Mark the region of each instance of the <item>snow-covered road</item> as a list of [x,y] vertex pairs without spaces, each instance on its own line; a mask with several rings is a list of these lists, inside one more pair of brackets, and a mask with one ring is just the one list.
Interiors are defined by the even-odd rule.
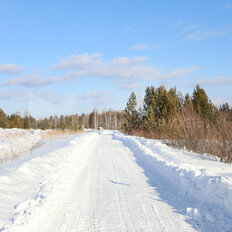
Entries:
[[77,171],[74,185],[69,195],[62,204],[62,210],[56,215],[56,219],[48,231],[118,231],[192,231],[191,226],[185,222],[184,217],[175,213],[170,206],[162,201],[153,187],[149,185],[143,171],[136,163],[132,152],[119,141],[112,140],[112,135],[96,135],[87,142],[87,146],[83,150],[78,152],[82,158],[76,165]]
[[[20,161],[14,168],[10,167],[0,173],[0,185],[8,194],[0,194],[0,200],[5,202],[0,206],[8,209],[0,211],[2,229],[0,231],[21,231],[25,232],[50,231],[66,232],[79,231],[114,231],[118,232],[125,231],[178,231],[229,231],[231,224],[222,227],[219,222],[218,227],[214,225],[214,218],[199,219],[198,210],[192,206],[200,206],[197,200],[188,195],[184,196],[178,193],[178,186],[175,186],[136,157],[135,152],[114,136],[114,132],[110,131],[91,132],[80,135],[68,141],[58,148],[46,153],[42,149],[29,159]],[[14,196],[20,188],[22,182],[25,194]],[[21,175],[22,180],[14,179],[17,175]],[[13,196],[14,200],[9,200],[9,195]],[[1,217],[5,212],[9,217]],[[223,219],[223,223],[227,223],[227,219]]]

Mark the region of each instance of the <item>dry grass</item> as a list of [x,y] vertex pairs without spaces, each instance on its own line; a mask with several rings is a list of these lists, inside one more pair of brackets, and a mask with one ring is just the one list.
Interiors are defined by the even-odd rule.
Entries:
[[[3,141],[3,143],[7,143],[10,145],[9,146],[5,148],[0,148],[0,168],[1,170],[2,164],[2,163],[11,160],[11,163],[12,162],[22,155],[26,153],[28,153],[32,154],[34,150],[39,148],[40,147],[45,143],[45,139],[53,140],[61,138],[64,138],[73,135],[81,133],[82,131],[60,130],[48,130],[40,131],[42,132],[37,135],[42,137],[40,139],[38,138],[38,142],[36,143],[31,143],[29,139],[30,135],[30,133],[33,134],[36,132],[33,130],[14,130],[12,133],[12,130],[2,130],[0,136],[7,140]],[[29,146],[24,149],[15,151],[14,146],[18,146],[20,147],[23,143],[30,144]],[[22,138],[26,139],[23,141],[19,141],[19,143],[12,144],[11,141],[17,141],[17,138]],[[5,156],[1,156],[3,154]]]
[[45,131],[45,132],[42,137],[45,139],[46,138],[50,139],[54,139],[58,138],[65,137],[72,135],[77,135],[75,134],[83,133],[83,131],[79,131],[65,130],[48,130],[50,131]]
[[167,134],[167,138],[163,140],[167,144],[179,148],[184,148],[188,150],[196,152],[200,154],[207,154],[219,157],[221,161],[225,162],[230,163],[232,162],[232,122],[226,119],[225,115],[218,115],[214,122],[210,122],[199,117],[195,112],[185,110],[177,115],[175,119],[169,121],[168,125],[169,129],[169,133]]
[[[1,134],[0,136],[5,138],[14,139],[20,137],[24,137],[28,135],[27,131],[28,133],[28,131],[23,129],[14,130],[13,134],[12,131],[12,129],[6,129],[2,131],[1,130]],[[32,130],[30,130],[30,133],[33,134],[34,134],[34,131]]]
[[142,128],[135,130],[127,131],[127,133],[133,135],[147,138],[156,139],[162,140],[165,144],[182,149],[186,149],[190,151],[193,151],[199,154],[206,154],[214,156],[219,157],[222,162],[232,163],[232,122],[227,119],[225,114],[218,115],[214,122],[210,122],[202,118],[196,113],[192,110],[184,109],[173,118],[169,118],[167,123],[161,127],[155,128]]

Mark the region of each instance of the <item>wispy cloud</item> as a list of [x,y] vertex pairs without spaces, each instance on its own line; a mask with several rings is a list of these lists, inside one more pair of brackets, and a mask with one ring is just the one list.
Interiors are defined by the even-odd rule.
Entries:
[[71,81],[76,78],[87,77],[96,77],[105,78],[110,80],[121,84],[130,82],[134,82],[142,80],[144,81],[148,81],[179,77],[187,75],[193,72],[200,67],[196,66],[184,68],[179,68],[165,72],[160,68],[144,64],[147,60],[147,57],[140,56],[130,57],[118,57],[114,59],[109,62],[105,62],[102,60],[103,54],[93,54],[83,53],[85,54],[72,55],[68,57],[61,59],[59,63],[53,67],[56,70],[69,70],[69,72],[63,75],[59,76],[52,76],[44,78],[40,72],[35,72],[29,75],[15,78],[8,79],[1,84],[3,86],[14,86],[37,87],[44,86],[50,84],[61,82]]
[[75,70],[65,75],[68,78],[74,78],[87,76],[92,77],[101,77],[109,79],[116,81],[123,81],[123,82],[131,80],[135,81],[142,80],[155,80],[169,78],[178,77],[189,74],[200,67],[195,66],[186,68],[179,68],[166,72],[165,72],[160,68],[144,64],[147,58],[143,57],[134,57],[130,58],[126,57],[121,57],[114,59],[110,62],[103,62],[101,59],[103,55],[96,54],[90,55],[86,53],[81,55],[72,55],[68,57],[61,60],[55,67],[55,69],[59,70],[71,68],[69,69],[75,69]]
[[132,89],[136,89],[140,87],[140,86],[138,82],[128,82],[130,83],[125,83],[120,85],[120,89],[131,90]]
[[173,25],[174,28],[179,27],[184,25],[185,24],[181,21],[178,22]]
[[228,3],[230,4],[226,4],[225,7],[228,9],[232,8],[232,4]]
[[17,88],[18,89],[14,88],[13,89],[3,90],[0,91],[0,99],[3,100],[15,99],[20,100],[26,101],[27,100],[32,101],[36,99],[40,99],[47,102],[51,104],[57,105],[58,104],[63,104],[68,103],[69,99],[70,101],[70,96],[63,96],[61,97],[51,92],[44,92],[32,91],[34,92],[27,91]]
[[215,76],[217,77],[208,78],[204,78],[199,81],[199,85],[200,84],[204,86],[214,86],[218,87],[221,86],[225,86],[232,85],[232,78],[228,78],[221,76]]
[[25,97],[25,93],[15,89],[11,90],[13,89],[5,91],[1,90],[0,93],[0,99],[5,99],[7,100],[17,98]]
[[40,72],[36,72],[31,74],[30,75],[16,78],[12,78],[5,81],[0,85],[5,86],[16,86],[35,87],[45,86],[46,85],[59,82],[62,82],[68,79],[63,76],[52,76],[47,78],[43,78],[41,73]]
[[19,65],[17,65],[12,63],[10,64],[4,64],[0,65],[0,74],[3,73],[1,74],[6,74],[13,75],[21,73],[25,68],[25,66]]
[[67,97],[61,96],[63,97],[58,96],[55,94],[51,92],[37,92],[33,91],[33,93],[30,92],[28,93],[30,100],[31,101],[35,99],[40,99],[44,101],[49,102],[51,104],[55,104],[53,105],[59,104],[63,104],[67,103],[70,98],[70,96],[65,96]]
[[132,46],[131,45],[130,49],[135,50],[145,50],[149,48],[151,46],[148,44],[140,44]]
[[130,26],[126,26],[128,27],[125,27],[123,32],[126,34],[127,34],[134,28]]
[[85,101],[89,101],[96,105],[99,105],[111,103],[113,101],[114,97],[113,98],[114,92],[108,91],[102,91],[98,92],[94,91],[92,92],[90,92],[83,95],[79,97],[79,99]]
[[125,57],[119,57],[115,59],[113,59],[111,63],[114,65],[122,65],[137,64],[142,63],[146,61],[147,61],[147,57],[137,56],[131,58]]
[[164,46],[164,43],[157,43],[153,44],[141,44],[135,45],[130,47],[131,50],[137,50],[137,51],[141,50],[154,49],[158,49]]
[[196,31],[188,35],[184,38],[178,41],[178,42],[183,41],[198,41],[205,40],[209,39],[214,38],[225,36],[231,33],[232,31],[232,25],[222,30],[204,30],[206,31],[200,30]]
[[101,62],[101,57],[104,55],[101,53],[97,53],[90,55],[87,53],[82,53],[84,54],[72,55],[71,55],[60,60],[60,62],[56,65],[54,67],[55,70],[60,70],[76,68],[82,66],[80,67],[91,66],[96,66],[100,64]]
[[192,25],[190,26],[189,26],[184,30],[189,31],[190,31],[195,29],[199,27],[196,25]]
[[[81,55],[77,55],[78,58],[75,64],[76,56],[71,56],[67,58],[61,60],[58,65],[54,66],[58,69],[60,69],[63,67],[67,68],[68,67],[72,68],[76,67],[76,70],[65,75],[70,78],[80,77],[87,76],[108,78],[109,79],[119,81],[123,81],[134,80],[132,81],[141,80],[154,80],[167,78],[171,78],[185,75],[191,73],[199,67],[178,68],[174,70],[164,73],[161,68],[151,66],[144,64],[146,58],[142,57],[123,58],[117,58],[109,62],[104,62],[97,56],[93,55],[89,55],[88,64],[86,61],[86,54],[83,54],[83,64],[80,58]],[[117,62],[120,60],[124,60],[124,58],[126,62]],[[68,59],[70,62],[70,66],[67,62]]]

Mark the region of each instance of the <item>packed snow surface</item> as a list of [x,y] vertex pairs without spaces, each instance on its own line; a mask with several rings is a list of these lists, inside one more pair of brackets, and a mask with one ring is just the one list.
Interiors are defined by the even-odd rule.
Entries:
[[63,232],[82,231],[134,231],[189,231],[232,231],[232,166],[208,158],[204,158],[196,154],[167,147],[159,141],[129,136],[116,131],[106,131],[90,131],[71,137],[52,141],[35,150],[32,154],[25,155],[15,161],[4,166],[0,171],[0,231],[16,232],[51,231]]

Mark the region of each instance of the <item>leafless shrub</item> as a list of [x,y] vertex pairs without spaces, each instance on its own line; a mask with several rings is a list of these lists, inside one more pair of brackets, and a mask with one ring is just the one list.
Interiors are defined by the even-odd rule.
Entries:
[[127,133],[133,135],[148,138],[162,140],[166,144],[170,146],[176,147],[180,149],[186,149],[190,151],[193,151],[199,154],[208,154],[219,158],[223,162],[232,163],[232,122],[226,118],[226,115],[222,113],[217,115],[217,116],[213,122],[206,119],[201,118],[200,115],[191,109],[183,108],[183,110],[172,117],[168,119],[168,121],[160,127],[154,128],[142,127],[139,129],[127,131]]
[[166,137],[163,141],[167,144],[178,148],[182,148],[202,154],[206,153],[220,158],[224,162],[232,162],[232,122],[226,119],[225,115],[220,114],[216,117],[215,121],[211,122],[205,119],[203,119],[196,113],[188,109],[184,109],[183,111],[176,115],[176,117],[168,121],[169,132]]

